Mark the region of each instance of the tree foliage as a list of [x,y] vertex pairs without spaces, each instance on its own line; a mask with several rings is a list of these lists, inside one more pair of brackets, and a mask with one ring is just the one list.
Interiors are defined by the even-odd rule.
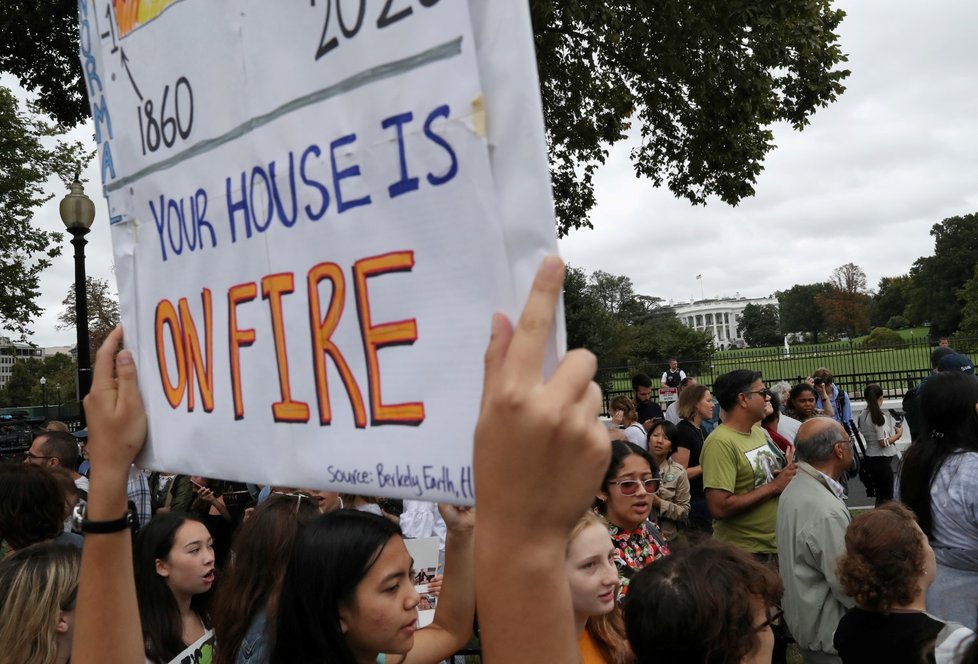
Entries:
[[786,333],[805,333],[811,336],[813,343],[818,343],[818,335],[828,330],[829,325],[822,310],[817,303],[817,296],[828,294],[832,288],[831,284],[823,283],[796,285],[786,291],[777,293],[782,331]]
[[54,175],[66,182],[70,180],[78,168],[90,158],[80,143],[55,142],[49,147],[51,137],[58,136],[64,128],[44,121],[32,113],[22,111],[10,90],[0,87],[0,180],[0,327],[22,337],[27,333],[29,324],[41,314],[42,310],[37,304],[40,274],[61,251],[62,234],[40,231],[32,222],[32,218],[41,205],[53,196],[43,194],[43,188],[49,177]]
[[869,330],[869,311],[871,299],[867,291],[867,281],[865,273],[858,265],[850,262],[835,269],[830,278],[828,291],[816,295],[816,302],[823,314],[826,321],[831,328],[844,331],[851,339]]
[[593,175],[607,157],[607,147],[622,139],[634,122],[642,139],[631,155],[636,175],[649,178],[656,187],[666,184],[675,195],[703,205],[711,194],[732,205],[751,195],[765,155],[774,148],[771,124],[784,121],[800,131],[819,107],[826,106],[845,90],[842,82],[850,72],[837,67],[847,59],[839,47],[837,31],[845,12],[833,8],[830,0],[786,0],[775,3],[759,3],[754,0],[659,2],[648,0],[530,0],[551,162],[552,177],[561,235],[574,227],[589,227],[588,214],[594,204]]
[[[105,339],[121,321],[118,301],[107,280],[90,277],[86,277],[87,315],[89,331],[90,352],[94,354]],[[76,312],[76,298],[75,283],[69,287],[68,292],[62,303],[65,307],[59,315],[57,330],[75,329],[77,323]]]
[[[845,13],[832,7],[831,0],[785,0],[771,4],[751,0],[656,2],[649,0],[531,0],[530,6],[540,77],[559,232],[591,225],[588,216],[595,203],[592,176],[607,158],[609,146],[623,139],[634,122],[643,142],[631,153],[636,175],[648,177],[656,187],[666,183],[674,194],[702,205],[711,194],[732,205],[751,195],[765,155],[774,148],[771,125],[780,121],[802,130],[817,109],[834,101],[844,90],[842,82],[850,73],[838,67],[847,59],[839,47],[837,31]],[[0,71],[13,72],[27,89],[36,90],[41,110],[72,126],[88,116],[77,44],[77,4],[69,0],[53,0],[40,9],[36,3],[8,2],[0,6]]]
[[778,306],[773,304],[761,305],[750,303],[745,306],[740,316],[738,327],[738,333],[742,336],[749,346],[761,346],[772,345],[780,343],[782,337],[780,327],[779,311]]
[[[74,402],[76,395],[76,364],[69,355],[61,353],[42,358],[22,358],[12,365],[10,377],[6,385],[0,391],[0,407],[22,407],[44,404],[43,397],[46,396],[49,404],[66,403]],[[46,380],[46,385],[42,388],[39,381],[43,376]]]
[[962,301],[958,299],[958,293],[974,275],[975,266],[978,262],[978,214],[970,214],[962,216],[950,217],[933,226],[930,232],[935,242],[934,255],[918,258],[910,269],[910,300],[907,317],[912,320],[929,321],[931,329],[931,336],[949,335],[961,326],[963,318]]
[[884,326],[880,326],[873,329],[872,331],[863,343],[863,345],[873,347],[900,347],[907,346],[908,343],[900,334],[889,328]]
[[663,363],[671,356],[683,358],[686,371],[695,371],[695,361],[709,358],[712,354],[712,340],[706,334],[687,327],[678,320],[673,309],[663,305],[660,298],[636,294],[632,282],[628,277],[597,271],[589,275],[582,269],[568,266],[564,289],[564,298],[568,343],[568,348],[585,347],[596,354],[600,367],[621,366],[630,363]]
[[896,277],[882,277],[879,283],[877,293],[873,296],[870,308],[870,325],[875,326],[881,326],[892,327],[886,322],[895,317],[905,317],[910,293],[910,278],[906,274]]

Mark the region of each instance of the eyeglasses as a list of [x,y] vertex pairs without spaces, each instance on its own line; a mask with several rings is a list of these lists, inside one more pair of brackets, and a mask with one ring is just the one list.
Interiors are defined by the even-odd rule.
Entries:
[[765,387],[764,389],[746,391],[741,394],[745,395],[749,399],[755,394],[767,395],[767,390]]
[[767,618],[763,623],[754,629],[759,632],[771,627],[780,625],[783,619],[784,611],[780,606],[775,605],[773,606],[768,606],[766,610]]
[[35,455],[28,450],[24,452],[26,460],[41,459],[61,459],[57,456],[47,456]]
[[634,495],[638,490],[640,484],[645,487],[646,492],[653,493],[658,489],[659,479],[655,478],[647,478],[649,479],[639,480],[629,479],[609,482],[609,484],[617,485],[623,495]]
[[838,441],[838,444],[842,444],[846,445],[851,448],[853,445],[851,437],[846,439]]

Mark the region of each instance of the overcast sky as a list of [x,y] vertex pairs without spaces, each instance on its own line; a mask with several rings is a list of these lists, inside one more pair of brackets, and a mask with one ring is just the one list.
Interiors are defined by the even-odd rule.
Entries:
[[[764,296],[796,284],[826,280],[835,267],[854,261],[866,271],[871,288],[883,277],[904,274],[918,256],[933,254],[929,228],[946,217],[978,212],[978,88],[975,84],[978,56],[973,46],[973,31],[978,22],[978,4],[972,0],[951,0],[926,4],[907,0],[845,0],[834,3],[848,14],[841,27],[841,45],[849,56],[847,90],[836,103],[815,113],[810,126],[800,133],[783,126],[775,129],[776,149],[767,157],[753,197],[734,208],[714,199],[705,207],[694,207],[634,176],[626,142],[612,148],[609,163],[596,175],[598,204],[591,216],[595,229],[574,231],[559,243],[565,261],[589,271],[600,270],[630,276],[637,292],[679,301],[701,296],[696,274],[702,274],[704,295]],[[74,330],[56,331],[56,317],[73,278],[72,248],[66,235],[63,255],[42,275],[40,303],[47,313],[34,324],[33,342],[43,346],[74,344]],[[103,198],[95,161],[86,172],[88,192],[98,205],[87,251],[88,275],[114,280],[107,210]],[[56,206],[66,191],[59,182],[48,183],[55,196],[36,216],[36,224],[47,230],[64,230]],[[92,128],[80,127],[72,135],[91,142]],[[15,80],[3,75],[0,84],[15,88]]]

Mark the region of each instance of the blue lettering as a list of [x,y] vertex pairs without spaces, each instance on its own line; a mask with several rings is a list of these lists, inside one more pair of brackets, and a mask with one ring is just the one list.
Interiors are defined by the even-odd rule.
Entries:
[[102,143],[102,124],[105,124],[108,134],[108,140],[112,139],[113,135],[110,116],[104,96],[100,96],[100,103],[95,103],[91,104],[93,120],[95,127],[95,138],[97,143]]
[[179,247],[175,246],[172,233],[173,219],[174,214],[176,214],[179,226],[182,227],[184,223],[183,218],[184,218],[183,199],[178,202],[171,199],[167,205],[167,233],[171,247],[176,255],[181,255],[183,248],[183,236],[178,228],[177,236],[180,240]]
[[337,212],[342,213],[349,209],[370,204],[371,200],[369,195],[348,202],[343,200],[340,184],[341,180],[358,176],[360,175],[360,169],[358,165],[351,166],[341,171],[337,170],[336,156],[335,152],[337,148],[351,144],[356,141],[356,134],[349,134],[333,141],[330,145],[330,153],[334,188],[337,204]]
[[252,234],[251,229],[251,218],[250,213],[246,199],[246,189],[245,172],[241,172],[241,199],[238,201],[233,201],[232,197],[231,182],[230,176],[226,180],[226,198],[230,228],[231,227],[232,243],[236,243],[236,235],[235,214],[243,211],[246,234],[246,238],[250,238]]
[[[271,189],[268,176],[261,167],[255,166],[252,171],[250,186],[251,188],[248,197],[255,227],[258,232],[264,232],[268,227],[271,221],[273,214],[273,203],[271,199]],[[266,215],[264,225],[260,225],[254,200],[256,177],[260,175],[264,182],[264,186],[266,194],[267,206]]]
[[167,262],[167,256],[165,248],[165,243],[163,238],[163,234],[165,203],[164,196],[160,195],[160,208],[158,213],[151,199],[149,203],[156,227],[158,232],[163,261]]
[[450,109],[448,105],[441,105],[433,110],[428,116],[424,125],[424,132],[426,137],[443,148],[449,155],[451,162],[449,167],[446,173],[439,176],[429,172],[427,179],[429,183],[436,186],[441,185],[451,180],[457,175],[458,165],[456,154],[446,140],[432,131],[432,125],[434,120],[439,117],[449,118]]
[[207,204],[207,193],[203,188],[199,188],[191,201],[191,208],[192,218],[196,229],[195,233],[199,235],[199,241],[201,248],[203,248],[204,238],[203,227],[206,227],[210,234],[212,247],[216,247],[216,236],[213,228],[210,222],[205,219]]
[[388,187],[390,199],[418,189],[420,180],[416,177],[408,177],[403,132],[403,126],[414,118],[412,113],[408,112],[393,116],[382,121],[382,127],[386,129],[395,126],[396,128],[401,179]]
[[270,178],[272,183],[275,206],[280,220],[287,227],[292,227],[295,223],[297,216],[297,207],[296,192],[294,174],[294,161],[293,154],[290,150],[289,155],[289,182],[292,213],[290,218],[285,215],[275,175],[275,161],[271,162],[269,169]]
[[101,173],[103,181],[108,181],[110,176],[113,180],[116,176],[110,143],[106,142],[102,145]]
[[326,213],[329,203],[330,198],[327,188],[318,182],[309,178],[306,173],[306,161],[310,154],[318,158],[321,154],[321,150],[315,145],[310,145],[304,152],[300,161],[300,176],[304,184],[310,186],[319,191],[322,198],[322,205],[318,212],[314,212],[309,205],[305,205],[305,211],[308,217],[313,221],[318,221]]

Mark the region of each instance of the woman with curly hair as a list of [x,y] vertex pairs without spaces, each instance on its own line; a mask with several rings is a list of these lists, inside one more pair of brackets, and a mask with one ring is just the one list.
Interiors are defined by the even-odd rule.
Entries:
[[628,640],[639,664],[767,664],[771,662],[775,639],[772,627],[780,622],[783,614],[777,604],[783,591],[783,585],[777,574],[737,547],[715,541],[706,541],[695,546],[679,550],[656,564],[645,568],[634,577],[624,608],[624,619]]
[[956,661],[958,646],[974,635],[971,630],[956,623],[943,622],[925,612],[925,595],[935,576],[936,568],[934,553],[910,510],[898,503],[890,502],[856,517],[846,531],[846,551],[838,561],[838,577],[844,591],[856,600],[856,605],[843,616],[835,633],[834,644],[844,664],[852,664],[875,661],[891,664],[939,664]]

